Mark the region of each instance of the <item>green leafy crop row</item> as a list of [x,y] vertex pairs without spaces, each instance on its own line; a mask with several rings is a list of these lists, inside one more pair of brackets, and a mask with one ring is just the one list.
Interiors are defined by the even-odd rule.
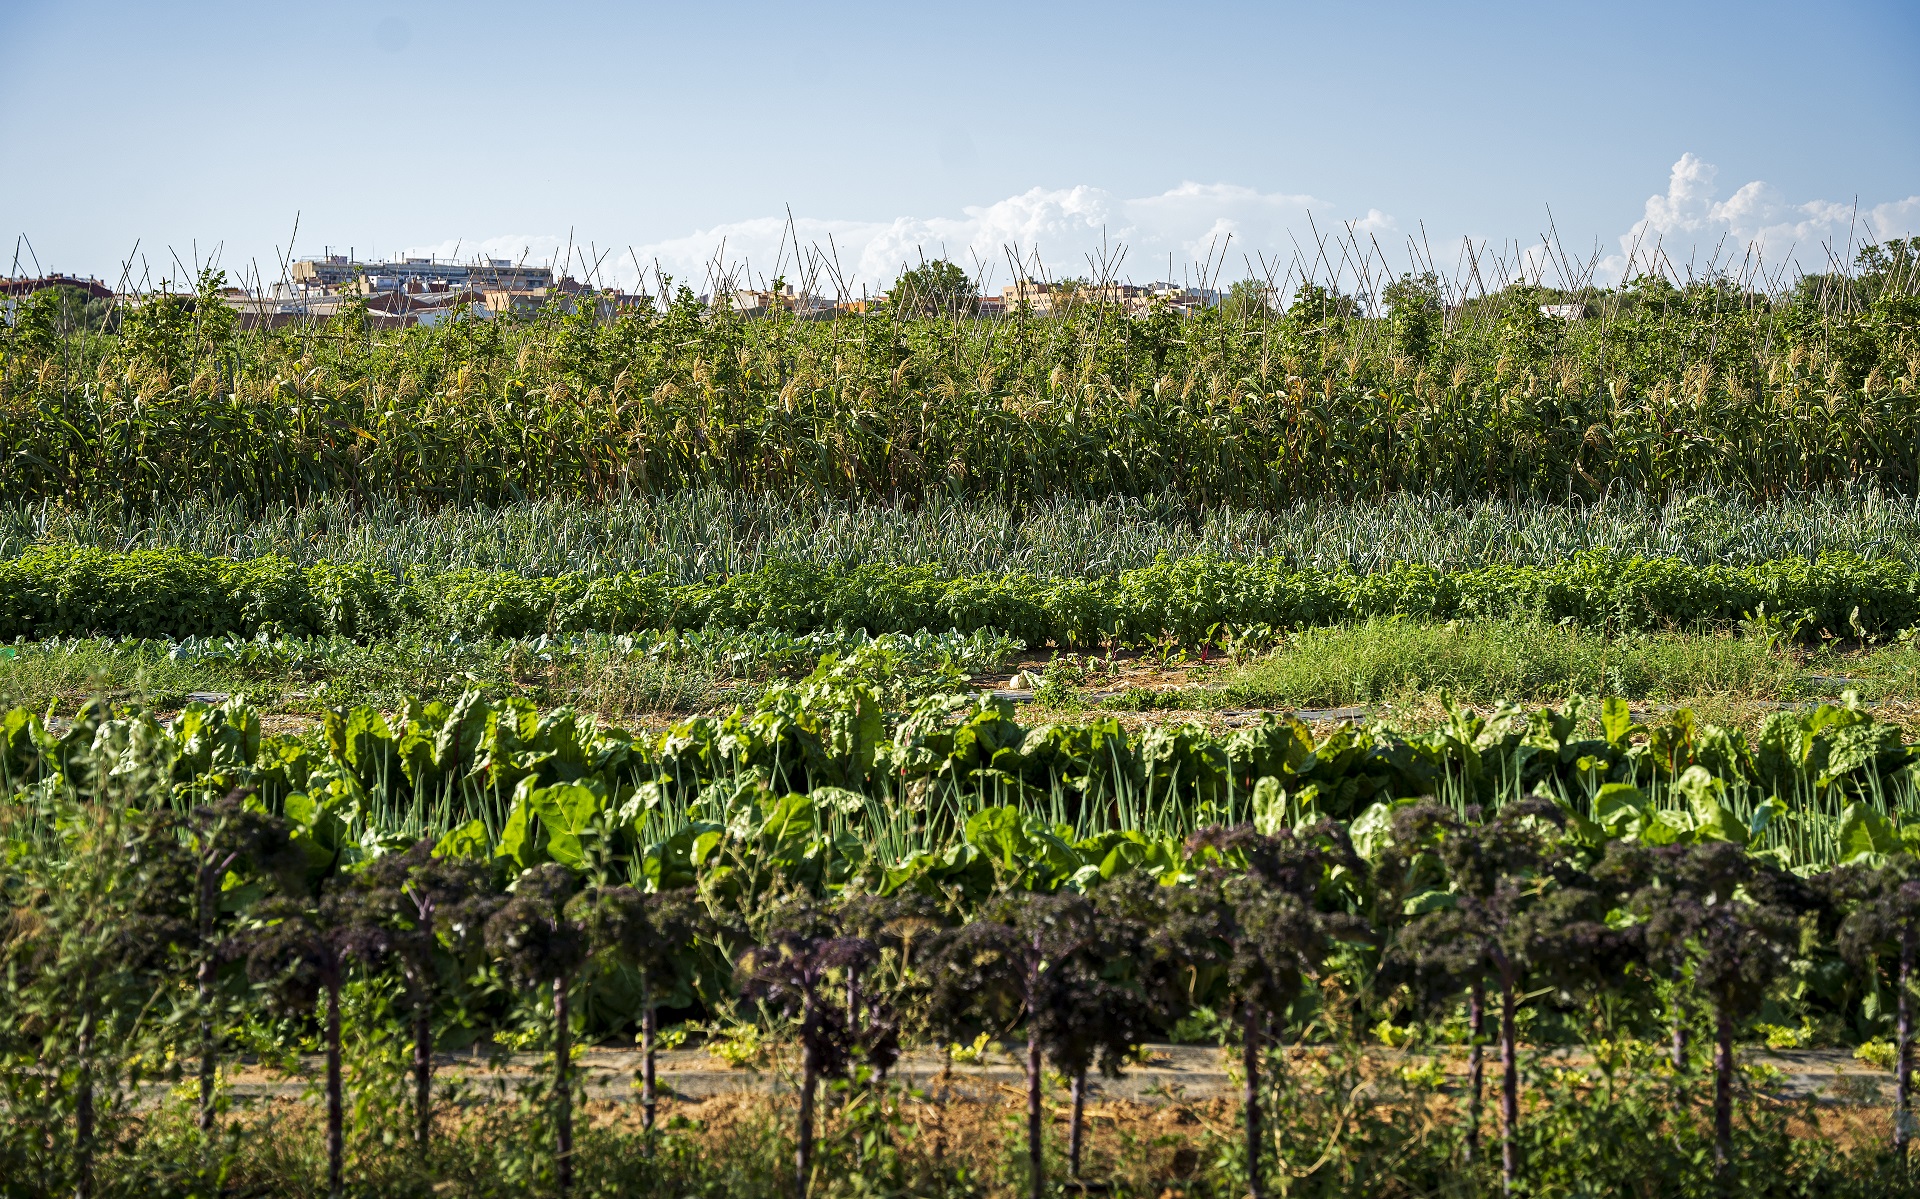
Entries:
[[1395,803],[1425,796],[1492,808],[1527,795],[1553,796],[1594,842],[1627,835],[1659,844],[1702,839],[1746,843],[1799,867],[1823,866],[1864,851],[1889,852],[1916,836],[1916,753],[1893,727],[1847,705],[1773,715],[1754,733],[1698,724],[1683,710],[1650,727],[1634,720],[1624,701],[1574,701],[1563,710],[1502,708],[1490,719],[1458,710],[1440,730],[1419,734],[1346,726],[1320,736],[1291,718],[1218,734],[1190,725],[1127,731],[1111,718],[1093,724],[1021,726],[1007,703],[952,692],[912,698],[888,688],[885,649],[827,658],[806,681],[773,686],[752,708],[688,719],[657,733],[627,733],[565,708],[542,713],[524,699],[413,703],[390,717],[366,707],[328,714],[321,745],[262,733],[258,714],[238,698],[216,708],[192,703],[170,727],[142,714],[111,718],[94,707],[62,732],[20,708],[0,717],[0,787],[93,787],[96,772],[159,778],[164,802],[191,803],[246,788],[309,832],[318,853],[354,860],[432,836],[529,867],[548,861],[625,873],[654,887],[689,883],[724,852],[773,855],[760,866],[836,887],[862,878],[869,889],[932,884],[980,894],[1011,878],[1045,891],[1173,861],[1184,836],[1211,823],[1251,821],[1269,830],[1325,818],[1349,822],[1361,843]]
[[174,638],[225,633],[378,637],[405,630],[469,637],[720,626],[804,632],[828,628],[908,632],[924,629],[997,630],[1033,645],[1210,641],[1225,629],[1301,627],[1396,615],[1432,620],[1530,617],[1612,630],[1758,621],[1781,633],[1880,636],[1920,623],[1920,577],[1905,563],[1835,554],[1726,567],[1594,551],[1545,566],[1497,565],[1454,573],[1410,563],[1369,574],[1296,569],[1276,561],[1232,562],[1208,556],[1160,560],[1149,566],[1100,578],[1051,578],[1020,574],[942,577],[935,568],[870,565],[844,570],[788,562],[696,584],[670,584],[662,574],[561,575],[544,577],[470,570],[394,575],[363,564],[321,563],[302,568],[277,555],[240,561],[173,550],[117,552],[47,545],[0,563],[0,639],[98,634]]
[[[223,1024],[275,1045],[316,1024],[325,1056],[330,1193],[344,1193],[343,1003],[391,978],[394,1009],[355,1015],[390,1038],[400,1016],[411,1026],[416,1154],[436,1139],[432,1080],[437,1037],[534,1033],[553,1048],[545,1100],[560,1192],[574,1169],[572,1033],[606,1036],[636,1024],[649,1062],[660,1008],[770,1021],[801,1049],[796,1192],[809,1193],[814,1096],[824,1078],[881,1093],[908,1039],[948,1043],[1025,1024],[1028,1111],[1041,1111],[1044,1062],[1074,1079],[1073,1146],[1086,1080],[1162,1030],[1199,1019],[1239,1026],[1248,1172],[1260,1177],[1263,1041],[1300,1034],[1348,1045],[1357,1026],[1391,1042],[1397,1018],[1443,1015],[1466,998],[1471,1062],[1498,1038],[1504,1182],[1555,1169],[1552,1148],[1522,1162],[1518,1007],[1528,1006],[1534,1043],[1592,1035],[1587,1004],[1608,1002],[1604,1046],[1671,1031],[1676,1075],[1702,1007],[1713,1012],[1715,1174],[1737,1177],[1733,1068],[1736,1023],[1795,1017],[1857,1040],[1895,1027],[1901,1061],[1911,1053],[1907,999],[1887,1000],[1912,966],[1916,754],[1895,729],[1850,706],[1777,714],[1752,738],[1676,715],[1648,728],[1620,700],[1482,717],[1462,711],[1423,736],[1345,727],[1324,736],[1279,719],[1217,738],[1196,729],[1020,728],[1007,705],[943,696],[891,711],[869,656],[856,652],[734,714],[639,736],[516,700],[332,711],[318,746],[266,735],[246,704],[191,705],[171,724],[91,706],[63,731],[20,709],[0,715],[0,888],[16,918],[0,993],[26,1019],[0,1023],[0,1085],[11,1108],[62,1132],[54,1165],[82,1182],[120,1141],[96,1134],[95,1101],[116,1122],[150,1045],[200,1062],[200,1128],[216,1126]],[[1467,1163],[1477,1163],[1483,1075],[1476,1067],[1463,1091]],[[1039,1116],[1027,1125],[1030,1194],[1046,1194]],[[640,1093],[648,1144],[656,1131],[651,1066]],[[36,1161],[33,1141],[6,1133],[0,1155]],[[190,1018],[145,1022],[155,996]]]

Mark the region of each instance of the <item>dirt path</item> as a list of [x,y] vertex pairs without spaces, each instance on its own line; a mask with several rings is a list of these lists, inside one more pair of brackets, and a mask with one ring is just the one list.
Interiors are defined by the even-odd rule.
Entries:
[[[1238,1096],[1240,1084],[1222,1050],[1208,1046],[1148,1045],[1144,1064],[1131,1066],[1117,1078],[1089,1078],[1092,1092],[1103,1099],[1159,1104]],[[1787,1100],[1811,1095],[1822,1103],[1852,1105],[1890,1102],[1893,1074],[1861,1063],[1842,1050],[1752,1051],[1742,1052],[1739,1063],[1779,1072],[1761,1086],[1768,1094]],[[657,1075],[661,1095],[694,1101],[750,1091],[790,1089],[793,1077],[777,1060],[736,1068],[700,1049],[679,1049],[658,1054]],[[916,1050],[903,1056],[892,1077],[915,1088],[964,1100],[993,1100],[1022,1091],[1025,1076],[1016,1058],[992,1052],[983,1063],[956,1064],[945,1078],[943,1057],[933,1050]],[[509,1093],[544,1072],[543,1058],[536,1054],[511,1054],[494,1064],[478,1055],[442,1054],[436,1064],[439,1085],[479,1098],[491,1092]],[[591,1100],[637,1100],[641,1054],[630,1048],[591,1048],[576,1059]],[[234,1097],[245,1100],[298,1098],[318,1082],[322,1066],[318,1057],[303,1061],[301,1075],[290,1077],[251,1067],[232,1072],[227,1079]],[[1382,1086],[1397,1086],[1400,1067],[1439,1060],[1453,1086],[1465,1072],[1465,1051],[1455,1049],[1435,1055],[1378,1050],[1371,1053]],[[1581,1052],[1554,1050],[1536,1060],[1566,1068],[1591,1069],[1591,1057]]]

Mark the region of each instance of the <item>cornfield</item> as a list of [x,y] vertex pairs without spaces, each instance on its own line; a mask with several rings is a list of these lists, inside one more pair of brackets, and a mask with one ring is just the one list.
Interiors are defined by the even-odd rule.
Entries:
[[851,498],[1175,496],[1186,507],[1274,508],[1314,497],[1379,497],[1406,491],[1548,499],[1719,488],[1760,496],[1866,482],[1905,495],[1920,487],[1920,302],[1905,274],[1859,292],[1871,302],[1832,306],[1801,295],[1759,296],[1719,281],[1679,287],[1655,278],[1595,297],[1585,320],[1545,315],[1562,294],[1521,285],[1453,310],[1409,305],[1381,317],[1317,291],[1281,313],[1265,305],[1132,319],[1092,304],[1055,318],[990,321],[873,315],[827,322],[749,321],[709,310],[684,289],[672,303],[601,321],[588,305],[523,321],[461,320],[377,336],[351,318],[253,335],[178,315],[182,297],[155,297],[128,314],[118,334],[80,334],[55,344],[10,336],[0,394],[0,494],[17,503],[47,499],[148,509],[191,494],[233,501],[253,512],[335,496],[360,507],[386,500],[432,507],[542,499],[594,501],[702,487]]

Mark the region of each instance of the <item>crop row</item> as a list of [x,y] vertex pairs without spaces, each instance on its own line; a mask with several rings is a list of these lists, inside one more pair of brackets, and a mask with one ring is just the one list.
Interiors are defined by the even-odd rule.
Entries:
[[933,567],[869,565],[845,571],[792,562],[695,584],[672,584],[660,573],[534,577],[472,570],[396,575],[359,563],[321,563],[303,568],[277,556],[237,560],[173,550],[115,551],[39,545],[0,563],[0,639],[110,635],[159,638],[260,633],[378,638],[406,631],[438,636],[485,637],[712,627],[808,632],[829,627],[884,632],[996,630],[1033,646],[1207,642],[1233,630],[1298,628],[1392,615],[1423,619],[1528,618],[1615,630],[1760,622],[1786,635],[1884,636],[1920,623],[1920,576],[1904,562],[1831,555],[1724,567],[1595,551],[1544,566],[1496,566],[1453,572],[1404,563],[1369,575],[1295,568],[1271,560],[1238,562],[1204,556],[1164,561],[1102,578],[1046,578],[1023,574],[944,577]]
[[1295,719],[1274,719],[1219,735],[1189,724],[1129,732],[1113,721],[1022,726],[1007,703],[955,692],[904,691],[891,685],[894,652],[882,644],[827,659],[803,682],[773,684],[749,709],[687,719],[658,733],[626,733],[564,708],[542,713],[524,699],[413,703],[390,718],[368,707],[332,711],[319,744],[262,734],[258,715],[238,698],[216,708],[191,703],[170,727],[145,714],[109,719],[95,707],[58,735],[24,709],[0,719],[0,785],[76,786],[72,763],[92,754],[113,777],[157,779],[178,802],[248,788],[336,852],[351,856],[433,835],[513,858],[523,866],[608,857],[635,882],[688,883],[721,846],[781,843],[786,865],[841,884],[858,876],[883,889],[934,882],[979,897],[1007,872],[1042,890],[1168,861],[1183,837],[1211,822],[1249,822],[1274,830],[1325,817],[1376,829],[1391,803],[1434,795],[1462,810],[1539,794],[1556,797],[1596,843],[1629,828],[1662,842],[1693,837],[1749,843],[1799,867],[1827,866],[1862,849],[1890,850],[1914,834],[1916,753],[1896,728],[1848,705],[1773,714],[1753,733],[1697,723],[1683,710],[1647,727],[1619,700],[1527,712],[1505,707],[1489,720],[1460,709],[1441,730],[1416,735],[1347,725],[1320,738]]
[[1431,295],[1383,321],[1319,293],[1279,314],[1263,306],[1135,322],[1094,305],[1063,319],[957,323],[886,316],[814,325],[739,321],[683,299],[608,322],[550,311],[531,323],[466,321],[373,337],[351,318],[244,339],[222,323],[211,278],[200,306],[162,296],[128,314],[119,335],[7,339],[0,362],[0,490],[16,498],[144,507],[197,494],[235,498],[254,510],[332,495],[458,504],[662,493],[698,486],[849,496],[1182,495],[1189,504],[1269,507],[1305,497],[1437,490],[1456,495],[1595,496],[1623,486],[1653,493],[1716,485],[1762,495],[1867,479],[1904,493],[1920,485],[1920,410],[1913,402],[1920,307],[1906,280],[1845,311],[1706,284],[1682,290],[1652,279],[1625,288],[1614,318],[1568,322],[1542,316],[1542,291],[1516,285],[1457,322]]
[[1580,503],[1399,493],[1379,499],[1319,498],[1273,509],[1192,508],[1176,493],[1082,499],[1060,494],[1018,504],[996,497],[868,501],[699,487],[662,495],[627,494],[603,504],[534,499],[491,507],[439,507],[337,494],[257,512],[236,499],[195,495],[139,511],[117,503],[79,507],[23,502],[0,504],[0,559],[40,542],[120,550],[169,548],[239,558],[279,555],[304,566],[326,561],[363,563],[390,571],[505,570],[523,574],[662,572],[676,584],[745,572],[786,560],[842,570],[877,563],[935,563],[953,573],[1099,576],[1149,565],[1159,558],[1205,555],[1367,573],[1407,561],[1455,571],[1491,565],[1545,565],[1584,551],[1609,549],[1642,556],[1734,565],[1831,552],[1920,561],[1920,499],[1867,488],[1820,490],[1763,501],[1735,492],[1709,491],[1658,496],[1631,490]]
[[[976,704],[954,722],[946,700],[885,713],[855,654],[735,715],[638,737],[517,701],[414,705],[391,721],[365,708],[330,714],[321,747],[265,736],[245,705],[189,706],[172,725],[92,709],[59,734],[23,710],[0,717],[7,898],[17,926],[1,988],[29,1025],[0,1024],[0,1056],[71,1065],[0,1072],[11,1108],[75,1123],[70,1162],[92,1169],[94,1092],[127,1086],[137,1045],[200,1062],[202,1128],[214,1122],[222,1023],[246,1023],[258,1045],[313,1021],[326,1053],[331,1191],[341,1189],[342,995],[390,977],[391,1009],[357,1003],[358,1019],[413,1041],[415,1145],[430,1141],[436,1028],[537,1029],[552,1048],[552,1157],[563,1192],[573,1169],[570,1037],[637,1027],[650,1055],[660,1009],[770,1022],[800,1050],[797,1194],[809,1190],[814,1091],[824,1078],[880,1088],[905,1042],[1024,1031],[1029,1112],[1039,1111],[1044,1062],[1074,1080],[1073,1144],[1089,1071],[1117,1069],[1141,1041],[1203,1014],[1224,1022],[1244,1047],[1246,1168],[1260,1186],[1263,1045],[1274,1033],[1328,1038],[1467,1008],[1466,1041],[1501,1045],[1502,1093],[1515,1095],[1521,1003],[1536,1041],[1578,1039],[1604,1008],[1606,1037],[1673,1035],[1673,1070],[1690,1069],[1686,1038],[1706,1026],[1716,1061],[1713,1154],[1724,1181],[1734,1169],[1732,1053],[1737,1026],[1763,1017],[1856,1039],[1897,1031],[1903,1105],[1911,1029],[1904,986],[1914,958],[1915,748],[1851,707],[1775,716],[1753,740],[1678,715],[1648,729],[1618,701],[1480,718],[1464,712],[1424,737],[1345,728],[1323,737],[1281,720],[1214,739],[1192,729],[1018,728],[1003,705]],[[1525,1175],[1512,1098],[1499,1116],[1506,1185]],[[1466,1082],[1466,1157],[1477,1158],[1481,1074]],[[1038,1117],[1028,1123],[1031,1193],[1044,1193]],[[169,994],[186,1018],[146,1027],[139,1013]]]

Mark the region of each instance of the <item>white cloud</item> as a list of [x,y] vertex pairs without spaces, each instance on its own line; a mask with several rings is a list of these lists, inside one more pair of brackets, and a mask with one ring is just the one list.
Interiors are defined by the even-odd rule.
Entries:
[[999,283],[1010,280],[1016,269],[1046,275],[1091,275],[1124,251],[1114,271],[1121,277],[1144,281],[1165,277],[1169,271],[1195,273],[1209,254],[1230,261],[1229,278],[1241,274],[1240,247],[1288,245],[1288,228],[1305,225],[1304,214],[1314,210],[1325,225],[1331,207],[1309,196],[1264,193],[1236,185],[1187,183],[1159,195],[1129,199],[1087,185],[1064,189],[1035,188],[988,205],[967,207],[958,216],[902,217],[886,222],[752,220],[714,227],[680,238],[635,248],[643,265],[656,257],[669,272],[703,283],[711,277],[717,247],[726,246],[719,260],[758,281],[773,274],[777,265],[792,279],[795,242],[834,261],[849,291],[884,289],[902,268],[942,256]]
[[1757,180],[1744,183],[1723,200],[1717,198],[1717,167],[1687,152],[1672,167],[1666,192],[1648,197],[1642,218],[1618,239],[1622,251],[1603,260],[1600,273],[1609,280],[1665,266],[1676,273],[1704,274],[1716,269],[1767,275],[1795,266],[1805,270],[1825,270],[1831,261],[1850,259],[1850,248],[1872,241],[1911,235],[1920,229],[1920,194],[1867,207],[1855,203],[1820,199],[1793,203],[1772,184]]
[[[1103,255],[1116,277],[1137,281],[1196,278],[1207,272],[1227,281],[1270,268],[1287,291],[1305,268],[1321,278],[1336,270],[1352,288],[1354,255],[1373,256],[1371,271],[1381,273],[1375,243],[1394,271],[1407,267],[1401,222],[1375,207],[1353,214],[1309,194],[1266,192],[1235,184],[1186,182],[1158,194],[1128,199],[1096,187],[1037,188],[956,214],[865,221],[767,216],[696,229],[678,237],[612,249],[546,234],[502,236],[412,248],[407,253],[571,263],[574,274],[598,258],[602,279],[630,287],[657,268],[699,292],[711,291],[717,279],[758,286],[778,273],[795,282],[808,272],[801,260],[814,262],[819,291],[883,290],[904,266],[941,256],[978,272],[984,283],[997,288],[1015,273],[1008,257],[1019,257],[1026,271],[1056,275],[1097,275]],[[1521,242],[1478,249],[1481,277],[1491,287],[1522,274],[1556,284],[1587,274],[1604,284],[1657,266],[1656,256],[1678,273],[1725,269],[1826,268],[1828,249],[1843,257],[1849,243],[1920,233],[1920,194],[1867,207],[1833,200],[1790,201],[1768,182],[1750,181],[1719,199],[1716,167],[1689,152],[1673,165],[1665,192],[1648,197],[1641,217],[1619,238],[1620,252],[1602,255]],[[1432,237],[1437,267],[1447,273],[1447,237]]]
[[[963,208],[958,216],[900,217],[884,222],[770,216],[717,225],[665,240],[616,248],[601,265],[608,278],[631,286],[640,272],[659,270],[705,293],[718,275],[757,285],[777,273],[797,279],[795,244],[803,256],[823,264],[820,289],[831,292],[836,273],[849,293],[886,288],[903,267],[940,256],[955,261],[997,286],[1013,277],[1009,254],[1021,260],[1023,270],[1051,275],[1095,275],[1104,243],[1109,259],[1124,250],[1115,274],[1137,281],[1198,276],[1211,253],[1215,273],[1229,279],[1245,274],[1245,259],[1259,251],[1289,259],[1296,243],[1312,246],[1308,213],[1323,235],[1339,228],[1343,219],[1330,204],[1308,195],[1266,193],[1238,185],[1187,183],[1157,195],[1126,199],[1099,188],[1033,189],[989,205]],[[516,235],[412,247],[408,254],[470,257],[477,254],[543,263],[567,258],[578,275],[581,262],[607,247],[576,245],[570,255],[564,237]],[[1393,219],[1374,208],[1353,219],[1362,232],[1394,230]]]

